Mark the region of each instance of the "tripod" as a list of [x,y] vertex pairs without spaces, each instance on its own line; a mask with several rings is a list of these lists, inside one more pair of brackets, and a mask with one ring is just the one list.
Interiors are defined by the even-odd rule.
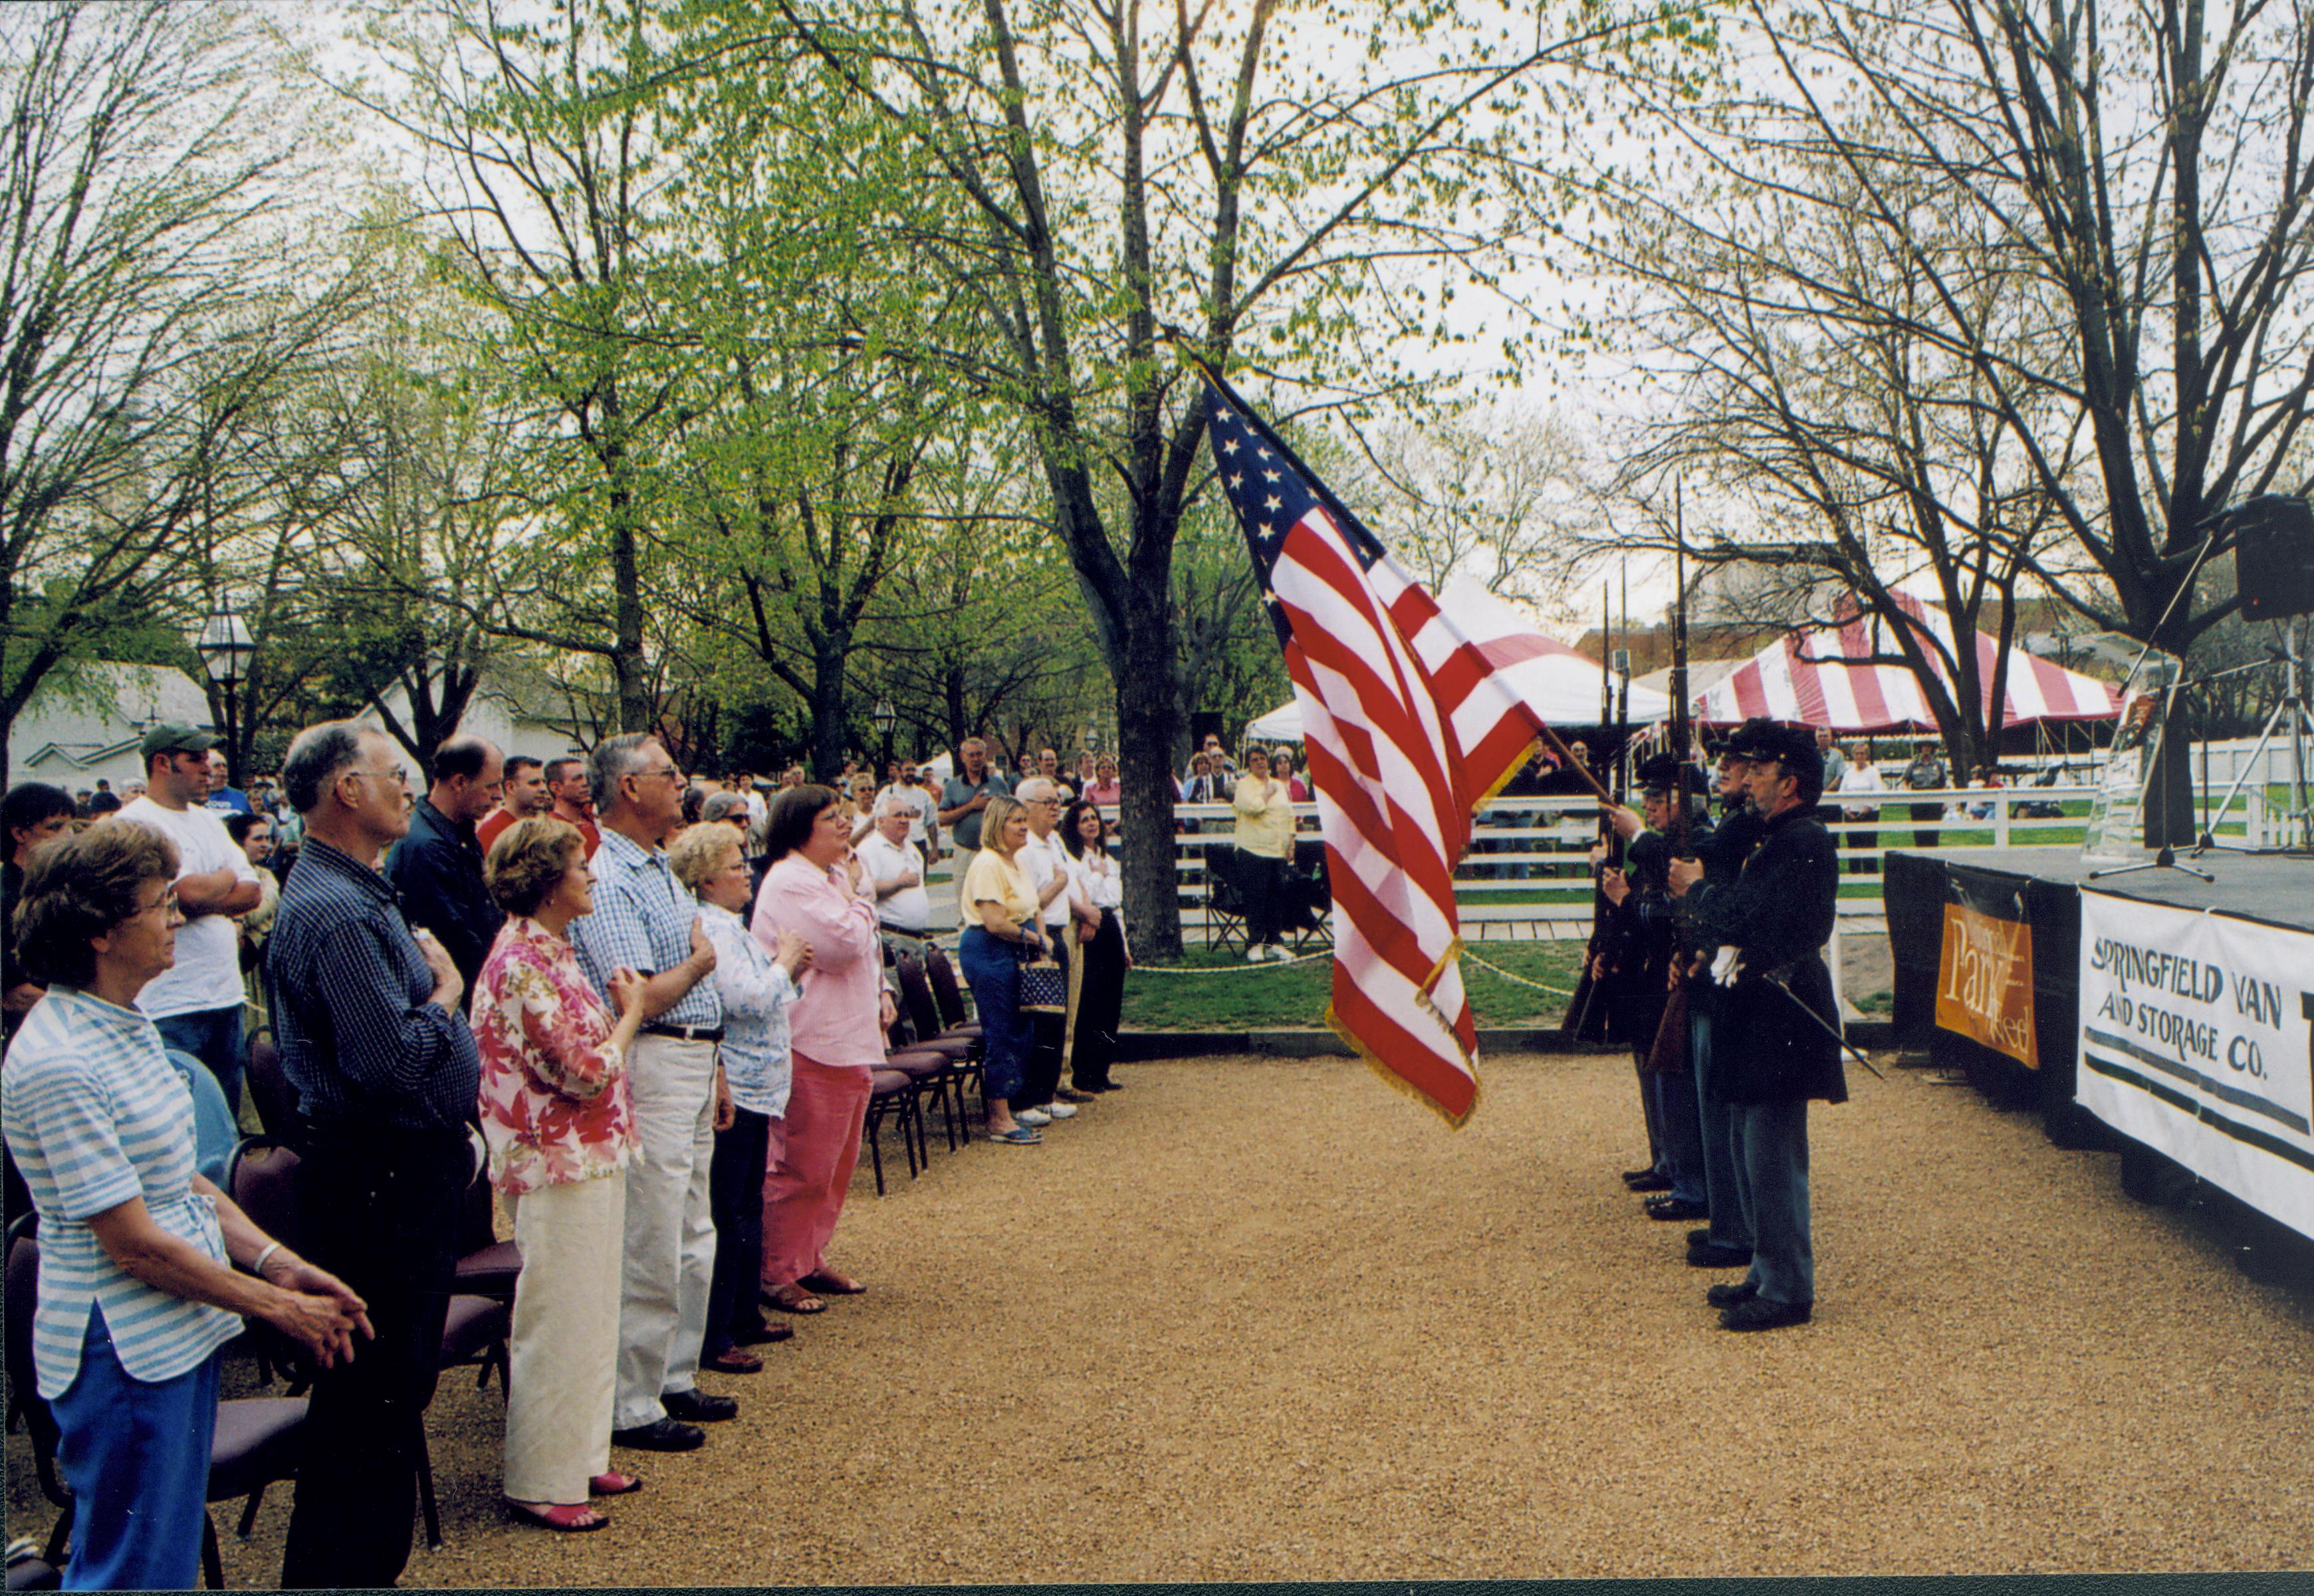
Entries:
[[[2196,859],[2214,849],[2245,853],[2314,854],[2314,807],[2309,807],[2308,741],[2314,729],[2314,709],[2309,709],[2303,649],[2293,629],[2283,631],[2284,646],[2273,651],[2284,666],[2285,691],[2266,719],[2258,738],[2192,851]],[[2286,719],[2292,755],[2291,800],[2288,814],[2287,841],[2279,848],[2219,843],[2212,833],[2215,822],[2222,819],[2254,772]]]

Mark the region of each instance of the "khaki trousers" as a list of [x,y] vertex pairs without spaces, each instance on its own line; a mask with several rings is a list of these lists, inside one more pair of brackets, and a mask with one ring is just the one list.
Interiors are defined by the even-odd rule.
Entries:
[[504,1476],[504,1493],[514,1501],[584,1504],[593,1476],[607,1471],[619,1328],[626,1171],[606,1177],[552,1186],[506,1199],[523,1259],[512,1318]]

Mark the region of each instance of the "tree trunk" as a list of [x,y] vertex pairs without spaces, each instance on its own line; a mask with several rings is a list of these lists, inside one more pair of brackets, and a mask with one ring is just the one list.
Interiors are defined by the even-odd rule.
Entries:
[[1177,960],[1182,949],[1177,867],[1171,762],[1180,723],[1170,593],[1150,595],[1136,589],[1127,595],[1123,669],[1117,674],[1116,691],[1120,763],[1124,888],[1136,959]]
[[812,725],[810,754],[813,780],[834,787],[840,776],[846,729],[844,712],[846,663],[845,639],[825,635],[815,639],[813,683],[809,700]]

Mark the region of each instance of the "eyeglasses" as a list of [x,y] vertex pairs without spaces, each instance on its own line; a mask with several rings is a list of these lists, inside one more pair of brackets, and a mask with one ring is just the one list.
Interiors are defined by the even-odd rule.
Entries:
[[398,787],[407,789],[409,783],[407,772],[397,767],[390,771],[380,771],[356,769],[348,770],[343,774],[358,778],[389,780]]
[[164,890],[162,895],[152,904],[142,906],[131,917],[158,913],[164,920],[178,911],[179,904],[174,889]]
[[633,772],[638,778],[655,777],[664,778],[679,782],[682,779],[680,772],[675,766],[670,765],[664,767],[654,767]]

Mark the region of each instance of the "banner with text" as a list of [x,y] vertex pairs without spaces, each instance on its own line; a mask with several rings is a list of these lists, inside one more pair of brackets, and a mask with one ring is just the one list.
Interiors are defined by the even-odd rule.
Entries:
[[1965,904],[1947,903],[1944,907],[1944,930],[1935,1013],[1937,1026],[2014,1058],[2027,1068],[2038,1069],[2033,1001],[2034,980],[2030,929],[2020,921],[1993,915]]
[[2314,1237],[2314,934],[2084,890],[2081,895],[2080,1030],[2077,1100],[2102,1121],[2187,1168],[2271,1217]]

